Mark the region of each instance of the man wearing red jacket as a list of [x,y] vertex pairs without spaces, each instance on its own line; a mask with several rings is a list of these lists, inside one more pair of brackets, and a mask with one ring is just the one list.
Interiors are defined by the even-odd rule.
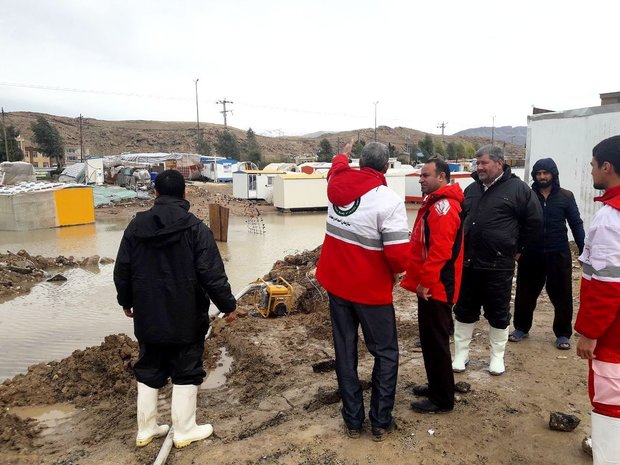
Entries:
[[461,203],[465,197],[459,184],[449,184],[450,172],[447,163],[440,159],[432,159],[424,164],[420,174],[421,191],[426,197],[418,213],[412,232],[410,258],[405,277],[401,283],[401,287],[417,293],[418,299],[418,320],[421,345],[428,382],[427,386],[419,386],[415,393],[429,398],[415,401],[411,404],[412,409],[421,413],[436,413],[452,411],[454,404],[454,379],[449,342],[450,331],[452,326],[452,307],[458,297],[463,265],[463,234],[461,216]]
[[581,358],[589,360],[589,396],[593,407],[592,416],[592,445],[594,465],[620,463],[620,367],[620,135],[604,140],[595,146],[591,163],[594,188],[604,190],[604,194],[593,199],[604,203],[593,219],[587,233],[583,252],[579,258],[583,267],[579,309],[574,329],[582,335],[577,344],[577,353]]
[[389,150],[384,144],[374,142],[366,145],[360,156],[360,170],[349,168],[350,143],[345,148],[345,153],[334,156],[328,176],[327,196],[329,201],[325,237],[318,263],[316,277],[329,294],[330,310],[336,361],[336,371],[342,403],[342,414],[349,437],[356,438],[360,436],[365,416],[362,390],[357,372],[358,356],[358,329],[361,325],[366,346],[374,358],[369,418],[374,441],[380,441],[396,428],[392,415],[395,396],[399,353],[392,293],[395,280],[394,275],[405,271],[409,237],[406,212],[403,199],[388,187],[384,174],[388,170]]

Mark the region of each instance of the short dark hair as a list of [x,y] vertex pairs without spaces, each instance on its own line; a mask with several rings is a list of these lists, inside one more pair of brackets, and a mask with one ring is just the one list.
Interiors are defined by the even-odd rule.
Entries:
[[360,167],[362,168],[366,167],[371,168],[382,173],[389,160],[389,149],[385,144],[377,142],[370,142],[363,147],[360,159]]
[[593,149],[593,157],[596,161],[599,167],[606,161],[612,165],[616,174],[620,176],[620,134],[606,139],[597,144]]
[[490,159],[496,162],[500,161],[504,164],[504,154],[502,149],[503,148],[489,144],[482,147],[475,152],[475,157],[478,158],[484,155],[488,155]]
[[449,166],[446,161],[441,158],[437,157],[433,157],[426,161],[427,164],[432,162],[435,166],[437,176],[441,172],[445,173],[446,180],[449,184],[450,180],[450,171]]
[[155,188],[159,195],[165,195],[180,198],[184,198],[185,188],[185,182],[182,174],[176,170],[170,169],[158,174],[155,180]]

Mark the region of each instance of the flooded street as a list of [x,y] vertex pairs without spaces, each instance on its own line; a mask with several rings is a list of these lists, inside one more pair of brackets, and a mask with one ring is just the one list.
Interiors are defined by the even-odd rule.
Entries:
[[[133,336],[132,321],[125,317],[117,303],[112,277],[114,265],[103,265],[94,271],[77,268],[64,272],[68,280],[63,283],[43,283],[35,286],[29,294],[15,298],[0,305],[0,381],[25,371],[28,366],[36,363],[60,359],[69,355],[74,350],[101,343],[105,335],[123,333]],[[325,212],[293,214],[270,213],[262,216],[265,226],[265,234],[252,234],[244,217],[230,216],[228,243],[218,243],[234,293],[266,273],[277,259],[319,246],[323,240]],[[33,255],[82,257],[96,255],[114,258],[127,221],[113,220],[99,221],[93,225],[30,231],[2,231],[2,249],[15,252],[23,248]]]

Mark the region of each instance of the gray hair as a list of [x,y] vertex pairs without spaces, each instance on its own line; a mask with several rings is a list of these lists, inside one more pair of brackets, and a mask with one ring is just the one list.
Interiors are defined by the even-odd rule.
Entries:
[[491,160],[496,162],[500,160],[503,164],[505,160],[503,151],[500,147],[489,144],[482,147],[476,151],[475,156],[476,158],[480,157],[484,155],[488,155]]
[[368,167],[380,172],[383,172],[389,160],[389,149],[385,144],[377,142],[370,142],[364,146],[360,158],[360,168]]

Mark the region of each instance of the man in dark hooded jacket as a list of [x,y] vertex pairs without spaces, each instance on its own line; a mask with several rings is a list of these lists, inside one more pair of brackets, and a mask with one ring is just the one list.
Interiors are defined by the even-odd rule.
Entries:
[[572,296],[572,259],[568,239],[566,225],[567,221],[580,254],[583,250],[585,233],[582,220],[573,193],[560,187],[559,172],[555,162],[550,158],[543,158],[534,164],[531,174],[533,180],[532,189],[542,206],[544,230],[538,237],[530,243],[520,258],[518,264],[514,319],[513,322],[515,329],[510,335],[509,340],[516,343],[527,337],[533,321],[533,315],[539,295],[544,286],[554,307],[553,331],[556,337],[556,348],[563,350],[570,349],[570,339],[572,332],[573,301]]
[[136,445],[143,448],[155,438],[166,435],[168,425],[158,425],[156,420],[158,390],[166,384],[169,376],[173,383],[171,411],[175,446],[182,447],[209,436],[213,430],[211,424],[195,425],[197,391],[206,376],[202,363],[205,336],[209,325],[208,309],[210,300],[224,313],[233,312],[236,307],[220,254],[210,230],[202,221],[189,212],[190,204],[185,199],[185,183],[182,175],[176,170],[167,170],[158,175],[155,181],[157,197],[152,209],[137,214],[125,230],[119,249],[114,270],[114,280],[118,295],[117,299],[127,316],[134,319],[134,329],[141,353],[133,368],[138,384],[137,410],[138,430]]

